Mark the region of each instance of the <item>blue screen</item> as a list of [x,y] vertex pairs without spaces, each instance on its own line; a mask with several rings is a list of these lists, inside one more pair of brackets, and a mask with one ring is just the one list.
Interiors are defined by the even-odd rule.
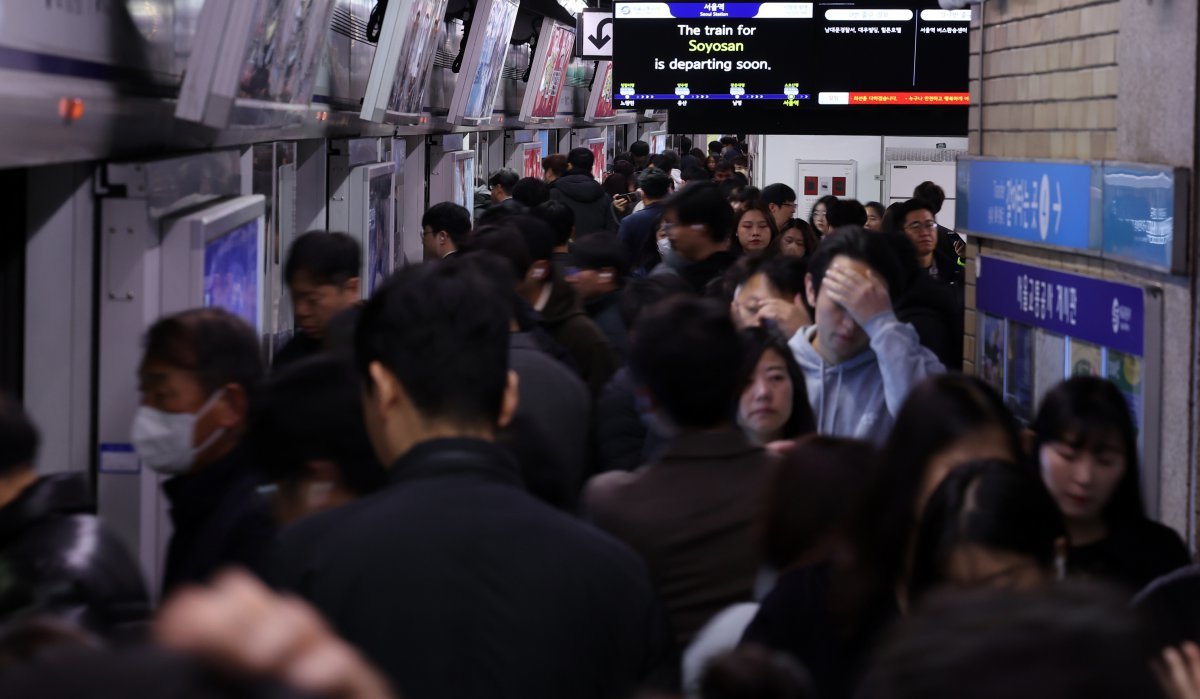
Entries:
[[261,273],[258,267],[259,223],[257,219],[246,223],[207,243],[204,252],[204,306],[223,308],[243,319],[254,328],[259,329],[259,312],[258,303]]

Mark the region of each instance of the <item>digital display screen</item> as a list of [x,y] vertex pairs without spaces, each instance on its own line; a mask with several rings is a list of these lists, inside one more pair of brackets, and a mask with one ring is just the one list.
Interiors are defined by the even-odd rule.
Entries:
[[220,307],[238,316],[257,329],[259,325],[259,295],[261,283],[261,272],[259,265],[260,220],[254,219],[210,241],[205,245],[203,267],[203,306],[208,307]]
[[399,56],[399,64],[388,102],[388,111],[396,114],[409,115],[419,114],[422,110],[425,93],[430,79],[432,62],[435,54],[439,30],[448,0],[414,0],[411,9],[401,20],[408,22]]
[[238,98],[307,105],[311,99],[318,68],[317,60],[322,54],[333,7],[333,0],[263,0],[256,15],[238,86]]
[[486,7],[481,2],[476,11],[481,15],[474,19],[471,40],[475,40],[476,32],[483,32],[479,59],[474,68],[474,72],[471,78],[469,95],[462,113],[462,117],[478,120],[487,119],[491,117],[518,9],[518,4],[509,0],[492,0],[489,13],[479,12]]
[[530,78],[527,89],[536,92],[527,116],[531,118],[549,119],[557,116],[559,102],[575,43],[575,30],[554,22],[549,35],[540,37],[538,48],[541,60],[541,74]]
[[374,178],[369,183],[368,197],[367,238],[367,267],[368,271],[367,288],[368,297],[383,284],[391,270],[388,265],[392,261],[390,246],[392,239],[392,221],[391,177],[389,172],[388,175]]
[[956,134],[966,133],[970,10],[940,10],[937,0],[816,0],[812,2],[707,2],[703,3],[615,2],[614,53],[622,58],[614,63],[615,106],[629,108],[668,107],[672,131],[693,132],[712,130],[766,133]]
[[594,79],[587,115],[588,120],[611,118],[615,116],[612,97],[612,61],[601,61],[597,69],[598,72]]

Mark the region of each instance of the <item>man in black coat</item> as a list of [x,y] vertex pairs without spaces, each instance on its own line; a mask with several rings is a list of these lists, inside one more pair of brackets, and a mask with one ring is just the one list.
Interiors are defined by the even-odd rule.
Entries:
[[168,548],[163,583],[164,594],[183,583],[202,582],[230,563],[256,569],[276,532],[266,501],[256,491],[263,480],[242,445],[252,395],[263,374],[258,343],[253,330],[241,319],[219,308],[194,309],[160,319],[148,331],[138,377],[143,398],[132,428],[132,441],[143,463],[158,473],[173,476],[162,485],[169,502],[173,531]]
[[129,639],[140,636],[150,614],[149,596],[136,562],[117,538],[91,514],[94,508],[84,473],[72,473],[38,477],[33,466],[39,439],[36,429],[17,402],[0,393],[0,620],[11,621],[14,616],[48,616],[77,625],[106,638]]
[[629,273],[629,263],[624,249],[616,237],[605,233],[596,233],[581,238],[577,241],[573,255],[573,263],[566,281],[574,288],[583,303],[587,314],[603,333],[622,365],[627,361],[629,350],[628,330],[621,316],[618,303],[620,294]]
[[434,266],[412,267],[399,271],[365,306],[356,335],[356,365],[363,380],[367,430],[382,462],[390,465],[390,484],[375,495],[307,519],[284,533],[278,552],[277,581],[308,599],[393,682],[399,694],[409,699],[511,697],[559,699],[626,696],[656,658],[653,639],[662,638],[661,617],[645,566],[631,550],[608,536],[534,499],[522,486],[518,466],[493,440],[497,428],[507,423],[517,409],[518,385],[509,358],[510,298],[465,261],[453,260]]
[[574,212],[576,236],[581,236],[600,231],[616,233],[618,224],[613,208],[611,198],[593,176],[594,155],[588,148],[574,148],[567,154],[568,169],[565,175],[555,180],[550,186],[550,200],[562,202]]

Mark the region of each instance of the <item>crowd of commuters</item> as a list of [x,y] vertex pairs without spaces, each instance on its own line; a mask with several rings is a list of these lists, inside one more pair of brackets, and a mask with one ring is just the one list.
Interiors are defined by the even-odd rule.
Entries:
[[0,395],[0,696],[511,697],[765,699],[1200,697],[1200,574],[1178,534],[1146,516],[1139,479],[1138,436],[1123,394],[1104,379],[1076,376],[1048,390],[1029,425],[1020,425],[991,385],[962,373],[962,244],[936,221],[942,202],[935,185],[892,207],[825,197],[803,212],[788,184],[751,188],[740,142],[731,138],[700,149],[654,154],[640,141],[615,160],[605,185],[596,181],[587,149],[547,158],[543,182],[501,171],[488,178],[492,201],[474,213],[453,203],[434,204],[422,218],[425,263],[401,269],[363,301],[360,249],[349,235],[313,231],[294,241],[283,268],[300,331],[266,366],[251,328],[222,309],[197,309],[161,318],[145,333],[138,378],[142,398],[130,435],[142,462],[162,475],[173,527],[164,574],[147,585],[133,557],[91,512],[91,493],[82,477],[36,475],[38,431],[15,401]]

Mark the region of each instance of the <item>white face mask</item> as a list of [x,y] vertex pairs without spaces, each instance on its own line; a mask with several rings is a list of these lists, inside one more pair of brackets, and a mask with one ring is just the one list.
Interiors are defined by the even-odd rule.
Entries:
[[666,259],[672,249],[671,242],[669,238],[664,237],[664,238],[658,240],[656,244],[661,258]]
[[150,468],[162,474],[171,475],[185,473],[192,467],[195,456],[213,444],[225,432],[224,428],[216,429],[201,445],[193,447],[193,438],[196,424],[199,418],[208,411],[223,394],[224,388],[213,394],[196,413],[171,413],[147,406],[140,406],[135,416],[131,432],[132,441],[139,456]]

